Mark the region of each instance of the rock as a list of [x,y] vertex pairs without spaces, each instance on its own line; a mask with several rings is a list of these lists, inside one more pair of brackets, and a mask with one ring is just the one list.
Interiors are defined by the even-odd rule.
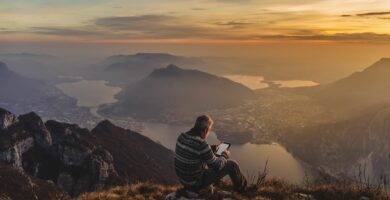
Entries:
[[35,142],[43,148],[47,149],[48,148],[52,145],[52,140],[51,135],[44,124],[41,118],[36,114],[32,112],[27,114],[19,116],[19,120],[21,124],[24,128],[27,131],[31,132],[34,136]]
[[118,176],[115,169],[112,155],[106,150],[89,141],[91,135],[87,129],[82,129],[75,125],[61,123],[53,121],[45,124],[37,114],[33,113],[22,115],[17,118],[11,113],[1,109],[2,129],[3,129],[0,140],[0,162],[11,166],[26,174],[36,177],[54,182],[65,191],[69,192],[73,196],[97,189],[102,189],[112,185],[110,178]]
[[310,195],[311,194],[298,193],[295,195],[297,199],[308,200],[315,200],[314,196]]
[[10,112],[1,108],[0,109],[0,130],[3,129],[3,130],[6,129],[17,121],[17,119],[15,115],[14,115]]
[[[36,113],[30,113],[16,117],[6,110],[0,109],[0,166],[4,165],[16,170],[30,178],[37,178],[46,185],[46,180],[54,183],[60,188],[75,197],[84,192],[106,189],[110,187],[140,181],[149,181],[164,183],[175,183],[172,179],[176,181],[172,167],[173,155],[171,151],[140,134],[116,126],[107,121],[100,123],[92,132],[77,125],[57,122],[49,119],[45,124]],[[117,170],[121,172],[119,176]],[[144,166],[148,166],[147,170]]]
[[23,170],[22,161],[22,155],[26,152],[31,148],[33,147],[34,143],[34,141],[32,137],[28,137],[28,138],[21,140],[17,142],[12,146],[11,146],[7,149],[0,151],[0,161],[11,165],[20,170]]
[[79,144],[71,143],[65,143],[65,142],[58,145],[58,154],[60,158],[60,161],[65,165],[70,167],[75,166],[79,166],[83,164],[87,157],[91,154],[91,150],[78,145]]
[[65,191],[72,191],[74,183],[74,179],[73,178],[70,174],[66,173],[60,173],[58,176],[57,181],[57,185],[62,189]]

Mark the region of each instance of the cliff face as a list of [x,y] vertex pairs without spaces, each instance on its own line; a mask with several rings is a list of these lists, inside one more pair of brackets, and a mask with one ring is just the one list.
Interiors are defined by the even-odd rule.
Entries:
[[390,157],[390,107],[384,107],[359,117],[343,121],[304,128],[288,135],[286,141],[286,146],[298,157],[307,162],[316,166],[322,166],[327,168],[333,172],[342,173],[346,173],[357,172],[359,165],[366,168],[367,175],[372,179],[379,179],[381,175],[389,175]]
[[[174,177],[172,167],[173,156],[172,152],[137,133],[125,130],[115,126],[107,121],[102,122],[91,132],[76,125],[57,122],[49,119],[45,124],[40,117],[34,113],[30,113],[17,117],[5,110],[0,110],[0,154],[0,166],[9,166],[18,171],[40,179],[52,181],[60,188],[72,195],[76,196],[84,192],[107,188],[111,186],[135,182],[140,180],[169,183],[174,183]],[[152,170],[144,170],[145,166],[150,166]],[[155,149],[150,152],[146,149]]]
[[10,166],[0,165],[0,199],[9,200],[7,199],[20,200],[61,200],[70,199],[69,195],[65,192],[59,188],[51,181],[42,180],[37,178],[32,177]]
[[[33,176],[55,182],[58,186],[73,195],[77,195],[84,191],[103,188],[111,184],[109,178],[117,176],[116,172],[113,165],[113,159],[110,153],[103,149],[87,141],[85,135],[88,131],[71,125],[52,122],[44,123],[39,116],[33,113],[19,116],[17,120],[8,120],[7,127],[0,131],[1,142],[0,159],[1,162],[12,166],[20,171],[23,171]],[[7,112],[0,117],[4,119],[10,119],[15,118]]]

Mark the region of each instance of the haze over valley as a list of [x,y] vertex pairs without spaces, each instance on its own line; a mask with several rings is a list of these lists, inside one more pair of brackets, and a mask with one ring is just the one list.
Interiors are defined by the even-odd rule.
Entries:
[[235,160],[255,187],[255,192],[245,188],[243,195],[230,192],[232,184],[223,179],[205,199],[389,199],[390,155],[390,30],[388,25],[390,17],[390,2],[385,0],[298,0],[240,0],[162,1],[146,0],[142,1],[104,0],[87,1],[43,0],[19,1],[0,0],[0,199],[78,199],[82,200],[97,199],[164,199],[169,193],[181,191],[181,185],[175,171],[177,137],[193,128],[196,117],[207,115],[213,119],[211,133],[205,142],[209,144],[230,143],[231,159]]

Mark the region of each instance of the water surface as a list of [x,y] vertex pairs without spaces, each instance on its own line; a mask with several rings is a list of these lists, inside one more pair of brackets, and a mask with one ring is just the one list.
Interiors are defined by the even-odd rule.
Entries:
[[277,80],[279,81],[274,81],[272,82],[280,85],[280,87],[284,88],[288,88],[305,87],[309,87],[316,86],[319,84],[313,81],[305,80]]
[[[238,161],[245,173],[254,175],[260,170],[262,170],[267,160],[269,168],[270,175],[280,177],[299,184],[303,179],[304,175],[304,169],[300,163],[288,152],[279,144],[255,144],[247,143],[242,145],[233,145],[231,148],[232,158]],[[65,93],[65,94],[76,99],[79,106],[84,106],[89,107],[92,113],[98,116],[96,109],[101,105],[107,103],[112,103],[116,101],[114,97],[120,90],[120,88],[108,86],[106,81],[101,81],[81,80],[70,83],[63,83],[56,86]],[[170,125],[158,123],[146,123],[144,122],[140,132],[144,135],[155,141],[160,143],[169,149],[174,150],[176,140],[179,134],[188,130],[192,125],[184,126]],[[219,142],[215,133],[211,133],[208,139],[209,144],[218,144]]]
[[117,101],[114,96],[120,92],[121,88],[117,87],[107,86],[107,81],[99,80],[82,80],[74,82],[57,84],[57,88],[59,89],[67,95],[76,99],[77,99],[77,105],[79,106],[92,107],[96,107],[108,103],[113,103]]
[[[255,144],[248,143],[241,145],[232,145],[231,150],[231,155],[233,159],[239,162],[244,172],[249,175],[254,175],[263,170],[263,169],[268,159],[268,168],[271,176],[283,178],[289,181],[297,183],[301,183],[305,175],[305,171],[303,167],[290,153],[286,151],[284,147],[278,144]],[[146,136],[172,150],[175,148],[176,140],[180,133],[187,131],[192,126],[184,126],[170,125],[158,123],[144,123],[144,127],[141,133]],[[211,133],[207,140],[209,144],[218,144],[219,142],[215,133]]]
[[[263,76],[240,75],[225,75],[224,77],[229,79],[235,82],[240,83],[253,90],[268,88],[269,84],[264,82],[265,80]],[[308,80],[278,80],[274,81],[269,81],[278,85],[282,88],[290,88],[305,87],[309,87],[319,85],[316,82]]]
[[240,83],[253,90],[259,89],[263,89],[269,87],[269,85],[268,84],[263,82],[264,81],[264,77],[260,76],[239,75],[225,75],[224,77],[229,79],[235,82]]

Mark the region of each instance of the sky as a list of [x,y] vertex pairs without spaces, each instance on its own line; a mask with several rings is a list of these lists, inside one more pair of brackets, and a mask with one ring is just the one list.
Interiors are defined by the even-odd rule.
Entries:
[[211,43],[290,42],[363,42],[386,43],[390,41],[390,1],[386,0],[184,0],[50,0],[0,0],[0,41],[66,41],[100,43]]
[[88,62],[97,62],[107,56],[118,54],[131,54],[141,52],[162,52],[178,55],[222,58],[226,67],[241,67],[242,74],[255,72],[262,74],[269,71],[281,78],[307,79],[327,83],[367,67],[382,57],[390,57],[390,0],[0,0],[0,53],[18,53],[22,52],[57,55],[68,55],[69,59],[81,58]]

